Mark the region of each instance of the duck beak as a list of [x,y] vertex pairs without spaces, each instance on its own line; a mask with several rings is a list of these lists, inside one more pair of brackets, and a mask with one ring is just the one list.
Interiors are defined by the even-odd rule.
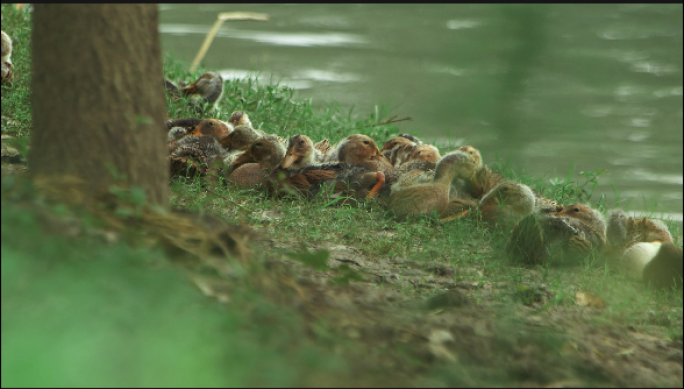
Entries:
[[373,198],[380,191],[383,186],[385,182],[385,176],[383,172],[378,171],[377,173],[376,171],[377,177],[377,182],[369,192],[366,197],[369,199]]
[[292,152],[287,154],[282,163],[282,169],[286,169],[293,165],[297,160],[299,156],[294,152]]

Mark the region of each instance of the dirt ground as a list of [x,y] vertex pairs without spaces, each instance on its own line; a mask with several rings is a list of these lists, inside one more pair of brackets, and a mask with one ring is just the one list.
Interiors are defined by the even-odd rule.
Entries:
[[[285,289],[271,294],[279,303],[291,306],[307,319],[312,336],[317,337],[316,324],[321,320],[339,336],[356,345],[363,355],[356,368],[363,383],[375,385],[447,386],[478,386],[487,385],[552,387],[625,386],[633,387],[682,386],[682,334],[675,335],[674,340],[650,334],[660,334],[670,318],[651,312],[645,313],[647,325],[639,327],[600,323],[602,311],[611,307],[572,304],[544,306],[555,297],[546,285],[534,282],[540,277],[537,270],[521,268],[521,283],[486,281],[486,270],[481,268],[455,268],[447,258],[422,259],[370,257],[357,248],[330,242],[307,246],[310,251],[327,250],[330,254],[327,263],[329,270],[315,270],[284,254],[301,250],[298,244],[279,240],[266,230],[255,249],[268,253],[269,272],[277,274]],[[340,274],[354,274],[356,278],[339,283]],[[475,245],[462,250],[476,250]],[[477,250],[492,251],[486,246]]]

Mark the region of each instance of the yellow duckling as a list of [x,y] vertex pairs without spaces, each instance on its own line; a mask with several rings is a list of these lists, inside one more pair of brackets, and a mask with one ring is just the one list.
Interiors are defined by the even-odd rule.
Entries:
[[492,227],[501,222],[511,225],[534,211],[535,202],[532,190],[526,185],[514,182],[503,182],[497,186],[484,196],[480,200],[477,207],[483,220]]
[[442,157],[436,167],[435,173],[431,182],[403,187],[393,188],[389,198],[388,206],[395,214],[398,219],[402,220],[409,216],[423,214],[429,214],[436,211],[441,217],[446,214],[449,203],[449,194],[452,180],[456,178],[469,178],[479,169],[481,162],[476,160],[472,155],[458,150]]
[[282,163],[282,169],[292,169],[296,170],[319,163],[322,163],[325,159],[325,155],[320,150],[316,148],[311,140],[307,135],[299,134],[294,136],[290,139],[285,158]]
[[681,286],[682,280],[682,249],[673,244],[671,235],[666,225],[658,220],[643,218],[630,218],[621,210],[616,210],[610,213],[607,231],[607,245],[606,254],[619,266],[625,269],[630,277],[653,285],[660,288],[668,288],[672,286]]

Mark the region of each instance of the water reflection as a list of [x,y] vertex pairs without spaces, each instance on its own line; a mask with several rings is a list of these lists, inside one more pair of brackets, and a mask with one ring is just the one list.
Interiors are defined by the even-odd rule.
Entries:
[[[350,34],[338,33],[324,33],[320,34],[304,33],[291,33],[258,31],[247,31],[227,28],[223,28],[217,33],[216,37],[243,39],[263,43],[286,46],[341,46],[351,44],[362,44],[367,43],[362,37]],[[160,24],[159,29],[160,33],[165,34],[179,35],[198,34],[206,36],[210,29],[205,26],[192,25],[182,24]]]

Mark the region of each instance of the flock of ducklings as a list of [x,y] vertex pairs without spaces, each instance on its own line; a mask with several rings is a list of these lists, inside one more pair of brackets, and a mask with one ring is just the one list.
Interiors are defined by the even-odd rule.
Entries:
[[[436,214],[444,221],[473,214],[480,218],[491,228],[510,228],[510,237],[506,249],[508,255],[531,265],[557,259],[575,261],[597,251],[619,264],[633,277],[660,287],[682,286],[682,249],[674,245],[667,227],[661,221],[645,218],[630,218],[621,210],[611,211],[607,223],[599,212],[583,204],[559,205],[524,184],[507,180],[483,162],[480,151],[472,146],[463,146],[442,156],[436,147],[422,142],[413,135],[403,134],[387,140],[380,149],[374,140],[364,134],[352,134],[334,146],[325,139],[315,143],[304,133],[286,139],[254,129],[245,111],[232,112],[228,122],[216,119],[180,119],[167,121],[169,149],[172,175],[223,175],[226,181],[242,189],[262,189],[277,197],[294,195],[309,198],[320,195],[351,198],[379,198],[399,221],[413,216]],[[207,103],[213,111],[222,93],[223,81],[217,73],[207,72],[192,84],[179,87],[165,79],[165,84],[172,95],[192,97],[191,104]]]

